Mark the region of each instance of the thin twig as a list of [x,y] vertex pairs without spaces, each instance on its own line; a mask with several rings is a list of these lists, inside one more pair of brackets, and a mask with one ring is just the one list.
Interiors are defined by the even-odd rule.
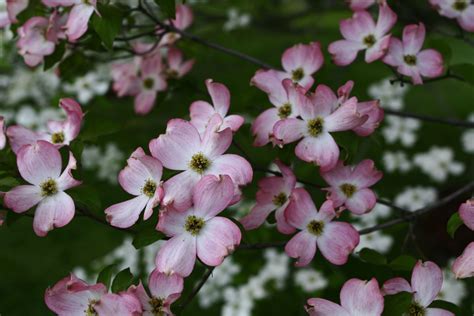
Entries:
[[186,306],[190,304],[191,302],[201,289],[207,281],[211,275],[214,269],[214,267],[209,267],[206,269],[208,269],[204,274],[199,282],[195,287],[192,292],[188,295],[184,301],[180,306],[180,313],[184,310]]
[[460,120],[447,118],[439,118],[426,115],[406,112],[396,111],[397,110],[384,109],[385,114],[394,116],[405,117],[416,119],[429,122],[436,123],[444,124],[462,127],[474,128],[474,122]]

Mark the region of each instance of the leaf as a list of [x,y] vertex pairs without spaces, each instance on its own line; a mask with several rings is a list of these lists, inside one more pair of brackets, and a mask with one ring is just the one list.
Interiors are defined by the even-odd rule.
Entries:
[[76,51],[61,62],[59,66],[62,80],[63,79],[70,82],[75,78],[84,74],[92,68],[90,60],[80,52]]
[[81,141],[94,141],[98,138],[104,136],[112,134],[119,131],[121,128],[120,124],[116,121],[108,120],[103,120],[99,121],[92,119],[88,120],[90,121],[86,121],[84,126],[81,132]]
[[364,248],[358,253],[360,258],[360,259],[368,263],[374,264],[377,265],[385,265],[387,262],[387,260],[383,255],[376,251],[372,249],[368,248]]
[[153,227],[151,227],[146,229],[140,230],[136,233],[132,242],[133,246],[137,249],[139,249],[154,243],[155,242],[163,238],[164,236],[163,234],[158,231]]
[[461,77],[468,83],[472,85],[474,85],[474,65],[472,64],[458,64],[456,65],[450,66],[450,70],[452,74],[457,75]]
[[439,308],[444,309],[450,311],[454,313],[454,315],[461,315],[463,314],[461,308],[456,305],[450,302],[442,300],[436,300],[432,302],[429,307],[432,308]]
[[65,40],[58,45],[56,47],[54,51],[51,55],[45,57],[43,70],[45,71],[53,67],[56,63],[60,62],[65,52]]
[[112,283],[112,287],[111,288],[112,292],[117,293],[125,290],[132,284],[133,278],[133,274],[131,273],[129,268],[128,268],[119,272],[114,279]]
[[8,191],[12,188],[17,186],[21,184],[20,183],[16,178],[12,177],[7,177],[0,179],[0,191]]
[[442,54],[445,64],[449,64],[451,60],[452,56],[452,51],[450,46],[448,42],[442,39],[432,39],[428,41],[427,47],[433,48],[434,49],[438,51]]
[[72,189],[67,192],[73,199],[79,207],[95,213],[99,213],[102,209],[100,197],[95,189],[88,186],[82,185]]
[[111,264],[102,269],[99,274],[97,278],[97,283],[101,283],[105,285],[107,289],[109,289],[112,279],[113,274],[116,268],[116,264]]
[[411,304],[412,300],[412,293],[406,292],[401,292],[394,295],[385,296],[384,301],[384,307],[383,316],[397,316],[404,315],[408,310]]
[[110,50],[112,50],[114,40],[120,31],[122,24],[122,19],[123,15],[121,10],[117,7],[113,5],[106,5],[98,3],[98,10],[101,16],[95,14],[92,19],[92,24],[96,33],[97,33],[106,47]]
[[175,0],[155,0],[155,2],[163,11],[169,18],[174,19],[176,14],[176,7]]
[[411,271],[416,263],[416,259],[408,255],[401,255],[390,262],[389,267],[394,270],[403,271]]
[[12,211],[7,211],[6,221],[6,225],[9,227],[11,226],[17,221],[21,218],[25,216],[24,215],[16,213]]
[[450,217],[447,223],[447,231],[451,238],[454,238],[455,233],[459,227],[463,224],[463,222],[458,212],[456,212]]

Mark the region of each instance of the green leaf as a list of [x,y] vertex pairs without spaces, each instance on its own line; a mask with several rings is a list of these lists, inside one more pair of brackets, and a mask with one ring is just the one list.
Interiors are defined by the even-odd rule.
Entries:
[[408,255],[401,255],[390,262],[389,267],[394,270],[403,271],[411,271],[416,263],[416,259]]
[[360,259],[368,263],[374,264],[377,265],[385,265],[387,262],[387,260],[383,255],[376,251],[372,249],[368,248],[364,248],[358,253],[360,258]]
[[439,308],[444,309],[450,311],[454,313],[454,315],[461,315],[463,314],[461,309],[456,305],[450,302],[442,300],[436,300],[432,302],[429,307],[432,308]]
[[383,316],[397,316],[404,315],[404,313],[408,311],[412,301],[412,293],[406,292],[401,292],[394,295],[385,296],[384,301],[384,307]]
[[116,268],[116,264],[111,264],[102,269],[99,274],[97,278],[97,283],[101,283],[105,285],[107,289],[109,289],[112,279],[113,274]]
[[451,66],[450,65],[450,70],[452,74],[460,76],[468,83],[472,85],[474,85],[474,65],[472,64],[459,64]]
[[93,141],[97,140],[97,138],[115,133],[121,129],[121,125],[117,121],[107,120],[103,120],[99,121],[90,117],[90,120],[85,122],[85,124],[81,132],[81,140],[86,142],[89,141]]
[[11,226],[21,218],[25,216],[24,215],[16,213],[12,211],[7,211],[6,221],[6,225],[9,227]]
[[163,11],[169,18],[174,19],[175,17],[176,11],[176,7],[175,0],[155,0],[155,2]]
[[119,272],[114,279],[112,283],[112,287],[111,288],[112,292],[117,293],[125,290],[132,284],[133,280],[133,274],[131,273],[129,268],[128,268]]
[[102,211],[101,201],[96,189],[85,185],[81,185],[72,189],[67,192],[73,199],[76,203],[78,207],[82,208],[95,213]]
[[58,45],[57,45],[54,51],[51,55],[45,57],[43,70],[45,71],[53,67],[56,63],[60,62],[65,52],[65,41],[63,41]]
[[121,10],[117,7],[113,5],[105,5],[98,3],[98,10],[101,16],[95,14],[92,19],[92,24],[96,32],[99,36],[106,47],[110,50],[113,48],[113,43],[115,38],[120,31],[122,24],[122,19],[123,15]]
[[7,191],[14,187],[18,186],[20,183],[16,178],[12,177],[6,177],[1,179],[0,180],[0,191]]
[[459,227],[463,224],[463,222],[458,212],[457,212],[453,214],[448,221],[447,226],[447,231],[451,238],[454,238],[455,233]]
[[85,55],[80,52],[76,52],[72,54],[63,60],[59,65],[61,76],[63,79],[70,82],[75,78],[84,74],[92,68],[90,60]]
[[432,39],[428,41],[427,47],[433,48],[434,49],[438,51],[442,54],[445,64],[449,64],[451,60],[452,56],[452,52],[451,47],[448,42],[442,39]]
[[164,236],[163,234],[159,232],[153,227],[149,227],[149,228],[141,230],[138,231],[135,235],[132,243],[135,248],[139,249],[154,243],[155,242],[163,238]]

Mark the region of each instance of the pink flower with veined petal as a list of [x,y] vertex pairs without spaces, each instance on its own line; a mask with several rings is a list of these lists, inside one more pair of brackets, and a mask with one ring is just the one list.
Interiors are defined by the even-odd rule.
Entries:
[[73,42],[80,38],[87,31],[88,27],[88,23],[95,10],[98,15],[97,9],[97,5],[96,0],[86,0],[88,1],[80,0],[42,0],[43,4],[49,7],[59,7],[57,6],[67,7],[72,6],[68,19],[64,28],[69,41]]
[[144,315],[172,315],[170,308],[171,304],[179,298],[183,289],[183,280],[178,274],[167,275],[156,270],[155,270],[150,274],[148,286],[151,294],[150,297],[141,283],[137,286],[133,285],[129,288],[127,292],[131,293],[137,297],[140,301]]
[[13,151],[16,153],[25,145],[32,144],[39,140],[47,141],[53,144],[59,148],[65,145],[69,145],[77,136],[79,134],[83,117],[83,113],[80,105],[72,99],[68,98],[64,98],[59,100],[59,105],[66,112],[67,118],[63,121],[49,121],[47,125],[49,132],[35,132],[21,126],[11,126],[5,131],[8,137]]
[[17,17],[18,14],[20,13],[28,7],[29,0],[7,0],[6,3],[6,11],[0,13],[0,28],[4,27],[11,24],[18,22]]
[[294,227],[287,223],[284,213],[289,203],[296,185],[296,178],[292,170],[281,162],[280,160],[276,160],[275,163],[281,171],[282,176],[272,176],[261,179],[258,184],[259,188],[256,197],[256,205],[251,209],[250,213],[240,220],[246,230],[251,230],[261,226],[270,213],[275,209],[275,216],[277,223],[277,229],[282,233],[289,234],[295,231]]
[[433,49],[429,49],[421,50],[425,37],[425,28],[423,23],[404,26],[403,35],[403,42],[396,38],[391,38],[388,54],[384,57],[383,62],[394,67],[397,67],[397,71],[401,74],[411,77],[414,84],[423,84],[422,76],[432,78],[440,76],[444,71],[442,55],[437,51]]
[[0,150],[4,149],[6,145],[5,125],[4,117],[2,116],[0,116]]
[[205,101],[199,100],[192,103],[189,110],[190,112],[191,122],[198,130],[201,135],[204,133],[211,117],[217,113],[223,121],[219,131],[229,128],[234,132],[238,130],[244,122],[244,118],[239,115],[232,115],[226,116],[228,112],[230,104],[230,93],[227,87],[223,84],[215,82],[211,79],[207,79],[205,82],[207,89],[212,100],[212,105]]
[[139,73],[141,58],[135,56],[134,62],[120,63],[116,63],[112,65],[111,70],[111,76],[113,80],[113,89],[119,97],[128,96],[133,96],[137,95],[140,91],[141,86],[141,82],[139,78]]
[[474,230],[474,199],[469,199],[471,200],[468,200],[464,203],[460,205],[459,210],[459,214],[464,223],[469,229]]
[[437,9],[439,14],[448,18],[452,19],[456,19],[459,25],[465,30],[470,32],[474,32],[474,4],[469,0],[430,0],[430,3]]
[[36,234],[41,237],[46,236],[49,231],[56,227],[62,227],[66,225],[74,218],[75,208],[74,202],[70,196],[63,191],[79,185],[81,182],[74,179],[71,172],[76,168],[76,161],[72,153],[69,154],[69,163],[61,174],[61,156],[57,148],[49,142],[43,141],[39,141],[32,145],[25,145],[17,152],[17,163],[20,174],[29,184],[17,186],[5,194],[4,201],[6,207],[11,209],[17,213],[22,213],[37,205],[33,222],[33,227]]
[[277,122],[286,118],[296,118],[298,114],[299,103],[303,102],[305,90],[300,85],[294,85],[290,79],[286,79],[282,80],[276,71],[271,70],[267,71],[258,71],[252,79],[252,83],[268,94],[270,101],[274,106],[274,108],[267,109],[256,118],[251,127],[252,133],[255,137],[254,146],[263,146],[267,144],[271,141],[275,144],[280,143],[274,137],[274,127]]
[[343,222],[331,222],[336,215],[332,201],[325,201],[318,212],[309,194],[303,188],[298,188],[293,191],[292,199],[285,212],[286,219],[289,224],[300,230],[285,246],[285,251],[287,255],[298,260],[295,265],[299,267],[308,265],[314,257],[318,247],[325,258],[330,262],[336,265],[342,265],[346,263],[349,255],[359,243],[359,234],[351,224]]
[[303,98],[303,102],[300,102],[298,112],[301,118],[287,118],[276,123],[273,129],[274,136],[284,144],[300,141],[295,149],[295,153],[298,158],[308,162],[313,162],[321,167],[321,171],[327,171],[331,169],[336,165],[339,158],[339,149],[334,139],[330,133],[334,132],[350,130],[362,124],[367,120],[367,116],[361,117],[357,110],[357,99],[352,97],[335,109],[333,101],[327,98],[327,87],[323,85],[319,85],[314,94]]
[[60,316],[91,315],[107,316],[114,315],[131,315],[135,316],[142,315],[140,303],[134,295],[124,292],[116,294],[111,293],[107,293],[107,289],[104,284],[100,283],[93,285],[88,284],[71,273],[70,275],[59,281],[51,288],[47,289],[44,296],[45,302],[49,309]]
[[136,223],[141,212],[145,209],[143,217],[146,221],[152,214],[153,210],[160,202],[163,195],[163,190],[161,186],[162,166],[160,161],[153,157],[146,155],[142,148],[138,147],[131,155],[127,162],[127,166],[120,171],[118,179],[120,184],[125,191],[135,196],[134,198],[111,206],[106,209],[107,219],[112,226],[123,228],[129,227]]
[[374,277],[369,281],[354,278],[345,282],[340,293],[340,305],[334,303],[325,299],[315,298],[309,299],[305,308],[310,316],[362,316],[379,316],[382,314],[384,307],[384,300],[377,281]]
[[378,182],[384,174],[374,168],[374,162],[371,160],[363,160],[356,167],[348,166],[344,166],[343,161],[339,161],[335,168],[326,172],[321,172],[321,175],[331,187],[325,189],[329,192],[328,197],[333,202],[335,207],[344,206],[350,211],[359,215],[369,212],[376,205],[376,195],[369,187]]
[[216,113],[211,119],[203,135],[189,122],[181,119],[173,119],[168,122],[166,133],[151,141],[149,145],[151,154],[162,162],[163,166],[169,169],[184,171],[169,179],[164,184],[165,195],[162,202],[163,206],[172,207],[178,210],[187,210],[191,204],[191,194],[194,186],[204,175],[229,175],[235,184],[235,196],[233,201],[237,202],[240,198],[240,192],[239,187],[251,182],[253,174],[251,166],[245,159],[240,156],[232,154],[224,154],[231,144],[233,135],[230,128],[218,132],[223,120]]
[[160,219],[156,228],[172,238],[165,242],[158,252],[155,263],[158,270],[166,274],[177,274],[186,278],[192,271],[197,257],[205,264],[209,266],[217,266],[221,264],[225,257],[233,251],[240,243],[241,233],[237,225],[227,218],[216,216],[227,207],[234,197],[234,185],[230,177],[225,175],[217,177],[210,175],[204,177],[198,182],[193,191],[193,207],[183,212],[178,212],[171,209],[160,212]]
[[460,279],[465,278],[469,278],[474,276],[474,242],[471,242],[465,249],[462,254],[462,255],[457,258],[452,266],[452,270],[456,277],[456,278]]
[[359,51],[366,50],[365,57],[365,62],[370,63],[383,57],[387,51],[390,41],[391,34],[386,35],[391,29],[396,22],[397,16],[386,3],[379,6],[379,17],[376,25],[368,11],[358,11],[353,14],[352,18],[344,20],[340,22],[340,29],[344,39],[331,43],[328,49],[332,56],[334,61],[337,65],[344,66],[353,62],[356,58]]
[[177,47],[171,46],[168,50],[167,56],[167,60],[166,77],[174,79],[181,78],[189,72],[192,68],[194,64],[195,60],[191,59],[184,61],[183,58],[183,53]]
[[413,297],[412,302],[409,308],[410,314],[415,315],[430,315],[449,316],[454,314],[445,310],[437,308],[427,308],[434,301],[441,289],[443,281],[443,275],[441,270],[434,262],[428,261],[424,262],[418,261],[413,270],[411,280],[411,285],[404,279],[399,277],[391,279],[385,282],[382,288],[385,295],[392,295],[401,292],[408,292],[413,293]]
[[[178,4],[176,7],[175,19],[166,20],[165,23],[173,26],[177,29],[183,31],[191,25],[193,21],[193,13],[190,7],[186,5],[182,4]],[[164,34],[160,41],[159,46],[171,45],[181,38],[181,34],[174,32],[168,32]],[[157,29],[157,33],[161,33],[162,30],[159,26]]]

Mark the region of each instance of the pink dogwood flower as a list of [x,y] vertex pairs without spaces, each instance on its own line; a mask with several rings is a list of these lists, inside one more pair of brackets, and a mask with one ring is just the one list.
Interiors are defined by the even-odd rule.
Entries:
[[465,278],[469,278],[474,276],[474,242],[471,242],[465,249],[462,254],[462,255],[457,258],[456,259],[452,267],[452,270],[456,277],[456,278],[460,279]]
[[2,116],[0,116],[0,150],[4,149],[6,145],[5,125],[4,117]]
[[49,7],[68,7],[73,6],[70,12],[65,27],[65,32],[69,41],[74,42],[85,34],[88,28],[88,23],[94,11],[98,14],[96,0],[86,0],[88,1],[80,0],[42,0],[43,4]]
[[396,22],[397,16],[386,3],[379,6],[379,15],[376,25],[368,11],[358,11],[353,14],[352,18],[347,19],[340,22],[340,30],[344,39],[331,43],[328,49],[331,54],[336,65],[344,66],[353,62],[356,58],[359,51],[366,50],[365,55],[365,62],[370,63],[383,57],[386,53],[390,43],[391,34],[387,34]]
[[158,252],[155,263],[158,270],[166,274],[177,274],[186,278],[192,271],[197,257],[205,264],[211,266],[219,266],[226,256],[232,252],[240,244],[241,233],[237,225],[227,218],[216,216],[227,207],[234,197],[234,187],[232,179],[226,175],[218,176],[209,175],[202,178],[196,185],[193,191],[193,207],[183,212],[179,212],[172,210],[161,211],[157,228],[171,238],[165,242]]
[[374,277],[369,281],[354,278],[345,282],[340,293],[340,305],[327,300],[326,299],[314,298],[309,299],[305,308],[310,316],[379,316],[382,314],[384,307],[384,300],[377,281]]
[[247,184],[252,180],[253,172],[250,164],[240,156],[232,154],[224,154],[231,144],[232,140],[232,130],[228,128],[222,131],[218,131],[223,121],[217,113],[211,119],[203,136],[190,122],[179,119],[173,119],[168,122],[166,133],[151,141],[149,145],[150,151],[154,157],[161,161],[164,167],[173,170],[181,170],[184,171],[172,177],[164,183],[165,196],[163,198],[162,205],[180,210],[187,210],[191,204],[191,194],[194,186],[204,175],[229,175],[235,184],[235,192],[234,203],[240,199],[240,191],[238,187]]
[[90,285],[78,278],[73,274],[70,275],[57,282],[53,287],[46,290],[44,298],[46,304],[50,310],[60,316],[70,316],[93,315],[103,316],[118,315],[124,315],[137,316],[142,315],[140,303],[134,295],[124,292],[116,294],[108,293],[105,285],[101,283]]
[[437,51],[433,49],[429,49],[421,50],[425,37],[425,27],[423,23],[419,23],[418,25],[414,24],[408,25],[404,28],[402,41],[396,38],[391,38],[389,49],[387,54],[382,61],[390,66],[397,67],[398,72],[403,75],[411,77],[414,84],[423,84],[422,76],[432,78],[440,76],[444,70],[442,55]]
[[192,103],[189,110],[190,111],[191,123],[194,125],[201,135],[204,133],[210,119],[217,113],[223,121],[223,122],[219,130],[221,131],[229,127],[234,133],[241,127],[244,122],[244,118],[239,115],[231,115],[227,116],[230,104],[230,93],[228,89],[224,84],[215,82],[211,79],[207,79],[205,82],[207,89],[212,100],[212,105],[205,101],[199,100]]
[[192,59],[184,61],[183,57],[183,53],[177,47],[171,46],[168,50],[167,57],[167,61],[166,74],[167,78],[173,79],[177,79],[181,78],[189,72],[192,68],[196,60]]
[[464,223],[469,229],[474,231],[474,199],[469,199],[471,200],[468,200],[464,203],[460,205],[459,210],[459,214],[461,218]]
[[430,0],[430,2],[437,10],[439,14],[448,18],[452,19],[456,19],[459,25],[465,30],[469,32],[474,32],[474,4],[469,0]]
[[288,223],[284,215],[284,213],[289,203],[296,185],[296,178],[292,170],[281,162],[280,160],[276,160],[275,163],[280,170],[282,176],[272,176],[261,179],[258,184],[259,188],[256,197],[256,205],[251,209],[250,213],[241,219],[240,221],[246,230],[250,230],[255,229],[262,225],[270,213],[275,210],[275,216],[277,224],[277,229],[282,233],[289,234],[294,232],[295,228]]
[[[190,7],[186,5],[182,4],[178,4],[176,7],[176,11],[175,18],[165,21],[165,23],[172,26],[178,30],[183,31],[191,25],[193,21],[193,13]],[[166,32],[162,37],[160,41],[159,46],[171,45],[181,38],[180,34],[176,32]],[[157,27],[157,33],[161,33],[163,28]]]
[[74,202],[70,196],[63,191],[78,186],[81,182],[74,179],[71,172],[76,168],[76,161],[71,152],[69,155],[69,163],[61,174],[61,156],[58,150],[55,146],[48,142],[41,140],[32,145],[25,145],[17,152],[17,164],[20,175],[30,184],[17,186],[5,194],[4,200],[6,207],[11,209],[17,213],[22,213],[37,205],[33,222],[33,227],[36,234],[41,237],[46,236],[49,231],[56,227],[62,227],[66,225],[74,218],[75,208]]
[[387,295],[392,295],[401,292],[406,292],[413,293],[413,297],[412,302],[407,312],[411,315],[429,315],[450,316],[455,314],[445,310],[437,308],[429,308],[428,306],[434,301],[441,289],[443,281],[443,275],[441,270],[434,262],[428,261],[424,262],[418,261],[413,270],[411,280],[411,285],[404,279],[399,277],[391,279],[385,282],[382,288],[383,292]]
[[334,139],[330,133],[334,132],[350,130],[362,124],[367,120],[367,116],[361,117],[357,110],[357,99],[354,97],[350,98],[337,108],[334,108],[334,104],[331,99],[326,98],[328,87],[319,84],[315,93],[308,98],[303,98],[303,102],[300,102],[298,112],[301,118],[288,118],[277,122],[273,128],[275,137],[284,144],[300,141],[295,149],[295,153],[298,158],[308,162],[313,162],[320,166],[321,171],[327,171],[331,169],[336,165],[339,158],[339,149]]
[[343,222],[331,222],[336,215],[332,201],[325,201],[318,212],[309,194],[303,188],[298,188],[293,191],[292,199],[285,212],[286,219],[289,224],[300,230],[285,246],[285,251],[287,255],[298,260],[295,265],[299,267],[308,265],[314,257],[318,247],[325,258],[330,262],[336,265],[342,265],[346,263],[349,255],[359,243],[359,234],[351,224]]
[[170,309],[171,304],[179,298],[183,289],[183,280],[178,274],[167,275],[156,270],[154,270],[150,275],[148,285],[151,294],[150,296],[140,282],[138,286],[132,285],[127,291],[137,297],[141,304],[144,316],[161,315],[173,315]]
[[140,91],[141,85],[139,78],[139,73],[141,58],[137,57],[131,62],[121,63],[116,63],[112,65],[111,70],[111,76],[113,80],[113,89],[119,97],[128,96],[133,96],[137,95]]
[[335,208],[344,205],[349,211],[359,215],[369,212],[376,205],[376,195],[369,187],[378,182],[384,174],[374,168],[374,162],[371,160],[363,160],[356,166],[344,166],[343,161],[339,161],[335,168],[329,171],[320,173],[323,178],[331,187],[324,189],[328,191],[328,199],[332,200]]
[[153,212],[153,208],[159,204],[163,195],[163,190],[161,186],[162,166],[159,160],[151,156],[145,154],[142,148],[138,147],[131,155],[127,162],[127,166],[120,171],[118,178],[120,184],[124,190],[135,197],[131,199],[111,206],[106,209],[107,219],[112,226],[123,228],[129,227],[136,223],[141,212],[145,209],[143,217],[145,220],[149,219]]
[[35,132],[21,126],[10,126],[6,131],[12,149],[16,154],[25,145],[32,144],[40,140],[48,141],[58,147],[68,145],[76,138],[80,131],[83,117],[83,113],[80,105],[72,99],[68,98],[64,98],[59,100],[59,105],[66,112],[67,118],[63,121],[49,121],[47,124],[48,132]]
[[11,24],[16,23],[18,22],[17,17],[17,15],[21,13],[23,11],[28,7],[29,0],[6,0],[6,11],[0,13],[0,28],[7,26]]

